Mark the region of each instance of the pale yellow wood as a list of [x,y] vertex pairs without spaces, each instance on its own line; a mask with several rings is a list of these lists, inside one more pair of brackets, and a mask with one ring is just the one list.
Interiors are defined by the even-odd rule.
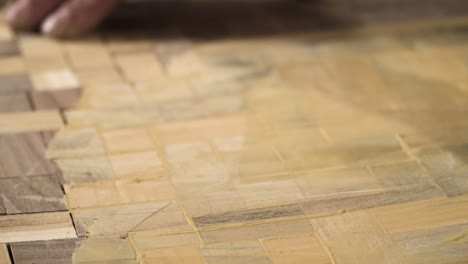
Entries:
[[194,245],[198,246],[202,244],[197,233],[192,233],[194,232],[176,234],[162,235],[156,235],[151,231],[146,231],[144,232],[139,232],[131,235],[131,238],[135,245],[136,249],[140,252],[144,252],[153,251],[162,248],[180,247],[183,246]]
[[117,106],[121,107],[125,106],[134,105],[137,103],[137,98],[130,85],[123,84],[119,82],[107,83],[103,83],[99,81],[95,83],[88,83],[79,102],[77,104],[78,107],[83,108],[107,108],[111,109],[117,107]]
[[161,114],[158,108],[147,110],[149,109],[135,107],[135,109],[115,110],[102,109],[100,110],[74,110],[66,111],[65,114],[69,127],[87,127],[94,126],[98,128],[108,129],[112,129],[126,127],[130,127],[142,125],[149,123],[159,123],[162,119]]
[[88,86],[106,85],[118,83],[122,82],[122,79],[118,72],[115,68],[111,67],[101,67],[97,68],[88,69],[88,68],[75,70],[75,72],[78,78],[83,86]]
[[65,49],[73,67],[76,69],[85,69],[107,67],[112,67],[113,65],[110,52],[106,48],[102,40],[95,38],[84,38],[82,39],[69,41],[65,43]]
[[[290,204],[303,201],[304,200],[304,196],[295,182],[291,181],[277,181],[273,183],[271,182],[249,184],[245,186],[240,186],[236,188],[246,205],[251,208],[256,208],[267,205]],[[279,199],[277,198],[282,197]]]
[[18,215],[0,216],[0,243],[8,243],[30,241],[59,239],[76,238],[76,233],[69,212],[55,212],[53,213],[27,214],[23,215]]
[[415,202],[371,209],[372,211],[385,229],[389,234],[394,234],[440,227],[444,226],[464,223],[468,223],[468,210],[464,210],[461,208],[467,208],[468,204],[468,196],[465,195],[452,198],[438,198]]
[[61,57],[64,55],[62,46],[60,44],[59,40],[51,38],[44,38],[38,35],[27,35],[19,37],[19,43],[23,56],[28,58],[37,57]]
[[141,53],[123,54],[118,54],[115,58],[117,64],[123,72],[127,80],[136,82],[141,81],[146,81],[154,79],[163,74],[161,65],[159,63],[156,59],[155,54],[151,52],[139,52]]
[[250,241],[243,241],[233,242],[221,244],[217,244],[204,246],[202,249],[203,254],[208,263],[230,264],[235,263],[249,263],[268,264],[272,263],[267,253],[257,240]]
[[101,155],[104,154],[104,147],[99,136],[95,128],[72,129],[66,128],[59,131],[48,145],[47,157],[51,159],[60,158],[66,158],[81,157]]
[[208,231],[202,231],[200,235],[204,242],[208,244],[212,244],[232,242],[246,240],[274,237],[279,237],[287,235],[291,235],[307,233],[312,233],[314,230],[311,224],[306,220],[294,220],[292,221],[287,221],[283,222],[254,225],[230,228],[224,228]]
[[92,235],[121,234],[127,234],[133,231],[147,230],[185,225],[187,221],[178,205],[174,200],[167,202],[158,202],[124,205],[78,209],[72,211],[74,219],[80,227],[79,234],[83,235],[87,234]]
[[366,191],[370,193],[383,190],[384,189],[378,180],[371,173],[367,168],[348,168],[346,169],[313,171],[305,173],[297,178],[296,181],[298,186],[306,198],[319,199],[320,196],[326,197],[328,195],[334,195],[336,196],[350,194],[357,190]]
[[[13,51],[16,37],[23,55],[0,58],[0,74],[6,81],[25,82],[30,76],[36,91],[51,93],[83,85],[83,96],[73,109],[65,112],[67,129],[54,125],[58,112],[48,119],[41,112],[0,115],[0,134],[62,129],[50,144],[48,154],[59,166],[64,177],[63,185],[78,235],[84,239],[75,256],[75,263],[221,263],[225,264],[254,263],[466,263],[466,185],[466,116],[468,101],[466,36],[462,32],[467,19],[451,18],[443,21],[380,25],[384,21],[418,19],[427,4],[432,15],[445,16],[462,5],[462,0],[446,4],[400,2],[417,14],[407,14],[403,8],[362,1],[357,5],[349,1],[330,1],[324,3],[284,3],[234,4],[219,27],[221,32],[206,39],[197,35],[198,23],[177,23],[167,33],[136,27],[129,32],[98,32],[88,37],[64,41],[32,35],[12,36],[0,21],[0,45],[7,52]],[[231,19],[238,7],[260,9],[253,18]],[[54,239],[55,233],[33,227],[27,234],[38,239]],[[205,3],[182,6],[205,19]],[[285,12],[286,24],[276,18],[277,11]],[[315,18],[322,27],[319,33],[313,26]],[[325,19],[315,16],[317,10],[323,11]],[[364,13],[354,9],[371,6]],[[336,28],[341,25],[350,26],[342,30]]]
[[80,85],[79,81],[74,73],[70,70],[65,68],[66,69],[61,69],[46,71],[40,71],[32,73],[31,77],[35,90],[40,91],[55,91],[60,90],[79,89]]
[[93,207],[146,202],[163,201],[170,201],[176,199],[176,191],[170,182],[165,178],[142,178],[118,180],[119,181],[103,181],[88,183],[82,183],[65,185],[65,189],[68,199],[68,204],[70,208],[78,208]]
[[67,181],[67,182],[74,183],[91,182],[101,180],[111,179],[115,177],[110,163],[107,157],[103,156],[99,157],[82,157],[76,158],[58,159],[54,160],[58,165],[62,172],[62,174]]
[[202,255],[199,247],[193,246],[186,246],[182,247],[172,248],[157,249],[142,253],[142,263],[146,264],[155,263],[166,263],[170,264],[185,263],[202,264],[206,264],[206,262]]
[[119,129],[106,131],[102,132],[102,137],[104,140],[108,153],[133,152],[150,150],[155,148],[155,144],[153,139],[152,139],[148,130],[144,128],[129,128],[127,129]]
[[117,178],[125,178],[132,177],[130,178],[142,177],[155,176],[159,175],[164,171],[164,167],[159,156],[157,152],[153,151],[145,152],[130,153],[114,155],[110,156],[110,160]]
[[185,80],[175,79],[159,78],[161,79],[156,78],[154,79],[142,82],[138,82],[135,86],[135,89],[138,95],[140,100],[144,102],[174,102],[178,100],[188,100],[193,98],[193,93],[190,88],[189,83]]
[[106,38],[108,47],[112,53],[117,53],[140,52],[145,51],[150,51],[154,49],[154,43],[146,38],[142,35],[137,33],[135,37],[133,34],[128,35],[122,34],[113,34]]
[[120,237],[114,237],[110,237],[96,238],[91,238],[84,240],[80,242],[81,244],[78,250],[74,254],[73,259],[73,263],[91,263],[106,262],[111,261],[112,263],[125,264],[137,264],[136,258],[136,254],[133,248],[129,239],[124,238]]
[[34,131],[55,130],[62,128],[64,125],[60,113],[57,111],[37,111],[35,112],[22,112],[7,114],[0,114],[0,133],[11,133],[30,132]]
[[11,264],[11,260],[8,252],[7,247],[5,244],[0,244],[0,264]]
[[169,75],[175,77],[185,77],[192,76],[203,71],[205,69],[206,65],[202,59],[194,50],[190,50],[174,55],[166,64],[166,70]]
[[357,211],[327,218],[312,219],[312,222],[324,244],[328,249],[336,264],[345,263],[406,263],[399,250],[386,235],[384,231],[371,213],[367,211]]
[[17,56],[10,56],[8,57],[4,57],[0,58],[0,75],[5,75],[22,74],[26,74],[27,70],[24,62],[21,57]]
[[305,234],[296,236],[273,238],[266,239],[261,241],[262,244],[274,263],[287,263],[291,264],[298,263],[296,264],[305,263],[328,263],[332,263],[330,257],[317,238],[314,234]]
[[[0,26],[0,40],[5,40],[7,41],[13,39],[14,34],[13,33],[10,27],[7,26],[2,23]],[[3,14],[2,17],[3,19]]]
[[467,244],[468,240],[468,224],[461,224],[459,225],[452,225],[418,231],[410,231],[410,232],[393,235],[391,237],[394,242],[400,249],[404,255],[408,263],[421,264],[426,263],[430,264],[451,263],[464,263],[468,261],[468,248]]
[[225,116],[222,118],[209,118],[180,122],[173,122],[156,126],[152,130],[153,134],[157,141],[165,144],[189,142],[192,141],[212,140],[221,139],[227,137],[232,137],[241,136],[244,134],[246,126],[246,118],[242,115],[235,115],[231,116]]

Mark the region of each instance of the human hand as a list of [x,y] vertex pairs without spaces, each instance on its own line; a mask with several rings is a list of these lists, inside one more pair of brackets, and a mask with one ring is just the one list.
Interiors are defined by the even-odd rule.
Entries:
[[43,33],[51,36],[62,37],[74,36],[92,29],[111,13],[121,0],[18,0],[9,7],[6,14],[6,21],[14,28],[20,30],[30,30],[39,27]]

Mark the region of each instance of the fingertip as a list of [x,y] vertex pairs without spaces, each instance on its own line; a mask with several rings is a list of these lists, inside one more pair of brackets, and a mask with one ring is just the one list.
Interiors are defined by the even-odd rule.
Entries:
[[21,6],[19,6],[19,3],[16,3],[8,8],[6,11],[5,16],[4,18],[7,24],[16,29],[20,28],[24,26],[24,22],[21,21],[21,17],[20,14],[21,10]]
[[53,34],[56,30],[57,26],[57,22],[56,20],[52,18],[53,19],[47,19],[41,26],[41,32],[44,34],[49,35]]

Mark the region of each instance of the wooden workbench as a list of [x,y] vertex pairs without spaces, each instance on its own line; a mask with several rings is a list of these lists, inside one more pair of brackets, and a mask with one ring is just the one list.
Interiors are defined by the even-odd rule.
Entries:
[[196,2],[137,3],[126,5],[95,34],[78,39],[57,41],[32,34],[14,34],[2,23],[0,30],[0,263],[66,263],[224,263],[403,263],[468,264],[468,6],[466,0],[413,1],[327,0],[321,1],[231,2],[220,3]]

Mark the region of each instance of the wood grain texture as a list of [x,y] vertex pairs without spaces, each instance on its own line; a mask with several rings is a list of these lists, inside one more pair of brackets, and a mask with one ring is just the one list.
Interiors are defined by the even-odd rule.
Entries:
[[7,54],[15,41],[22,52],[0,57],[0,138],[8,139],[0,141],[0,243],[10,243],[16,262],[114,263],[121,264],[152,263],[373,263],[466,263],[466,159],[468,99],[467,70],[468,53],[466,32],[468,4],[463,0],[403,1],[371,0],[327,0],[319,1],[299,1],[157,2],[133,1],[122,8],[92,35],[67,40],[47,38],[34,34],[15,34],[0,20],[0,55],[3,42]]
[[11,133],[32,132],[34,131],[55,130],[62,128],[64,125],[60,113],[57,111],[37,111],[35,112],[21,112],[9,114],[0,114],[0,134]]
[[314,231],[312,225],[306,220],[298,220],[294,221],[274,223],[270,223],[263,225],[253,225],[244,227],[224,228],[217,230],[207,231],[203,231],[200,235],[204,242],[208,244],[225,243],[232,241],[248,240],[254,238],[263,238],[281,236],[288,234],[290,235],[306,233],[310,233]]
[[29,214],[22,215],[0,216],[0,243],[7,243],[59,239],[75,238],[76,236],[72,221],[68,212],[55,212],[53,213]]
[[7,245],[5,244],[1,244],[0,247],[0,263],[3,264],[11,264],[11,262],[7,247]]
[[74,254],[73,259],[73,263],[90,263],[109,262],[123,264],[134,264],[138,263],[136,260],[136,254],[129,240],[124,238],[110,236],[112,237],[96,238],[92,238],[85,240],[80,241],[79,250]]
[[207,263],[210,264],[218,263],[222,264],[251,263],[267,264],[271,264],[272,262],[263,248],[258,241],[238,241],[240,242],[235,242],[223,244],[210,245],[202,248],[203,255]]
[[72,256],[76,248],[77,240],[75,239],[64,239],[60,240],[56,240],[40,241],[29,242],[11,243],[11,250],[13,255],[13,259],[15,263],[41,263],[46,264],[50,263],[65,264],[72,264]]
[[126,234],[133,231],[138,231],[184,225],[187,221],[175,202],[171,201],[169,202],[158,202],[116,206],[75,210],[72,212],[77,228],[77,232],[80,236],[93,235]]
[[321,237],[333,256],[335,263],[373,263],[377,262],[384,263],[405,263],[404,259],[398,249],[386,235],[384,230],[380,226],[372,214],[367,211],[361,211],[325,218],[311,220],[317,230],[320,237]]
[[2,147],[0,150],[0,162],[3,172],[1,176],[2,178],[46,175],[50,175],[54,174],[54,167],[51,163],[45,156],[46,147],[42,135],[39,133],[23,133],[21,134],[10,134],[0,135],[0,140]]
[[[421,201],[389,206],[385,207],[371,209],[381,224],[389,234],[394,234],[440,227],[442,226],[466,223],[468,220],[468,212],[465,210],[458,210],[461,208],[467,208],[468,198],[466,195],[447,199],[445,198],[437,198]],[[399,221],[394,220],[399,218]]]
[[450,225],[426,230],[403,233],[391,236],[392,239],[404,255],[408,263],[463,263],[468,261],[468,250],[467,240],[468,224],[460,224],[458,225]]
[[47,212],[63,211],[67,210],[64,199],[64,194],[61,189],[59,181],[55,175],[47,175],[45,176],[35,176],[14,178],[0,179],[0,191],[8,214],[21,214]]
[[465,164],[466,150],[467,145],[456,145],[454,146],[448,146],[441,149],[424,149],[420,151],[418,155],[423,162],[429,173],[434,180],[442,189],[446,195],[451,197],[454,196],[466,194],[468,191],[468,180],[466,172],[467,168]]
[[306,234],[302,235],[267,239],[261,241],[262,244],[274,263],[315,263],[332,263],[329,255],[324,249],[315,235],[311,234]]
[[299,205],[287,205],[285,206],[281,206],[268,208],[254,209],[243,211],[235,211],[219,214],[214,214],[206,215],[198,217],[194,217],[193,220],[197,227],[206,227],[211,226],[232,224],[239,223],[248,222],[287,217],[297,216],[304,215],[304,213]]

